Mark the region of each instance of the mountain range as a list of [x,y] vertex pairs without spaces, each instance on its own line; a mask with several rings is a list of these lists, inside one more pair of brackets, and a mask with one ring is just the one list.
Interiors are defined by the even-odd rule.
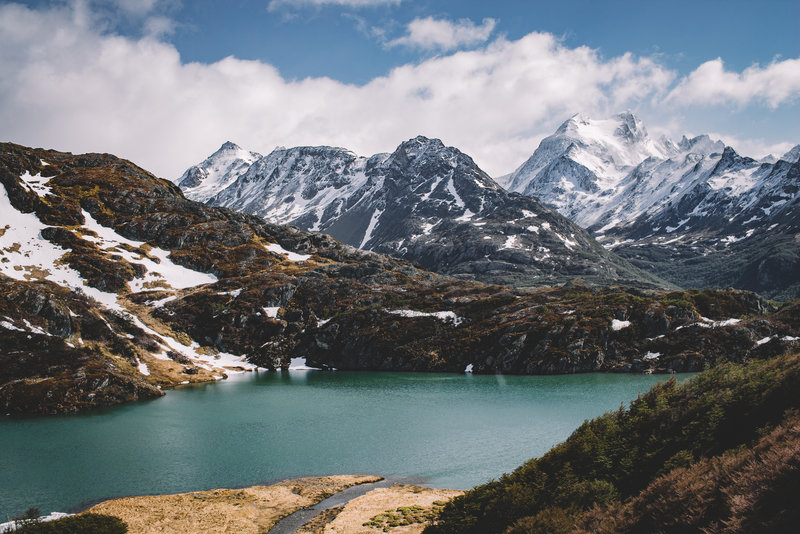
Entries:
[[[784,319],[797,311],[791,304],[779,309],[752,293],[739,291],[660,291],[629,286],[599,287],[572,282],[557,288],[516,288],[455,279],[430,272],[401,259],[345,245],[324,234],[266,222],[262,218],[188,200],[175,184],[158,178],[130,162],[107,154],[72,154],[0,143],[0,347],[0,408],[5,413],[63,413],[161,395],[163,388],[220,379],[228,374],[261,368],[277,371],[300,363],[322,369],[540,374],[598,371],[631,372],[695,371],[725,361],[765,357],[789,350],[800,334],[797,325]],[[544,207],[538,218],[557,216]]]
[[[800,295],[800,261],[798,177],[800,173],[800,144],[780,157],[754,159],[741,156],[732,148],[703,134],[675,142],[665,137],[652,138],[638,117],[628,111],[607,119],[592,119],[579,114],[564,122],[517,170],[494,181],[465,154],[434,139],[418,137],[402,144],[392,153],[362,158],[344,149],[328,147],[279,148],[264,157],[228,142],[203,162],[188,169],[178,181],[188,198],[253,214],[275,223],[291,224],[306,230],[325,232],[348,244],[409,260],[425,268],[456,277],[523,286],[553,284],[576,278],[603,283],[625,281],[652,287],[736,287],[782,300]],[[603,254],[597,242],[613,254]]]
[[177,182],[188,198],[262,217],[275,224],[290,224],[305,230],[323,232],[347,244],[414,262],[423,268],[463,279],[472,279],[490,283],[526,285],[549,285],[577,278],[604,283],[625,281],[655,287],[665,285],[601,247],[586,231],[532,197],[508,193],[479,168],[469,156],[452,147],[447,147],[439,140],[420,136],[402,143],[394,152],[360,157],[345,149],[329,147],[278,148],[264,157],[228,142],[203,162],[188,169]]
[[753,290],[782,300],[800,295],[800,144],[778,158],[770,157],[759,160],[739,155],[732,147],[703,135],[674,142],[664,137],[653,139],[637,116],[627,112],[608,119],[596,120],[580,115],[573,116],[542,142],[530,158],[512,173],[497,180],[510,190],[536,197],[585,228],[607,248],[680,287],[734,287]]

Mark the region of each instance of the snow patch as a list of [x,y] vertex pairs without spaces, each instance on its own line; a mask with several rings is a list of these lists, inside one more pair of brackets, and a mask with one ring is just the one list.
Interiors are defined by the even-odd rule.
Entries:
[[288,260],[295,262],[305,261],[312,257],[309,255],[300,254],[286,250],[280,244],[274,243],[276,244],[270,244],[265,246],[266,249],[271,252],[282,255],[286,255]]
[[262,308],[266,316],[272,318],[276,318],[280,308],[279,306],[274,306],[270,307],[264,307]]
[[[83,210],[82,214],[86,221],[84,228],[93,232],[97,236],[87,235],[81,236],[85,240],[95,243],[100,249],[121,256],[131,263],[139,264],[147,268],[147,274],[128,283],[132,292],[141,292],[155,285],[166,285],[175,289],[183,289],[218,282],[217,277],[211,274],[200,272],[175,264],[169,257],[170,252],[156,247],[149,248],[147,254],[158,259],[158,263],[143,254],[145,242],[132,240],[124,237],[118,233],[112,228],[104,226],[94,219],[92,215]],[[131,252],[129,248],[141,250],[142,252]]]
[[422,317],[434,317],[445,322],[451,322],[456,326],[460,325],[464,319],[456,314],[452,311],[428,312],[423,312],[412,310],[384,310],[388,313],[395,315],[399,315],[403,317],[413,318]]
[[626,320],[622,320],[612,319],[611,326],[612,330],[617,331],[618,331],[624,328],[631,326],[631,322]]
[[319,370],[319,368],[311,367],[307,366],[306,362],[306,358],[299,357],[297,358],[292,358],[288,369],[291,371],[296,370]]
[[33,176],[27,170],[20,178],[28,187],[28,188],[36,193],[40,197],[44,197],[52,192],[52,188],[46,185],[51,180],[48,178],[42,177],[40,173]]
[[644,360],[654,360],[658,359],[661,355],[660,353],[656,352],[647,352],[643,357]]
[[154,301],[145,301],[145,305],[157,308],[163,307],[166,304],[179,298],[179,295],[173,295]]
[[504,249],[515,249],[520,248],[518,241],[518,235],[507,236],[505,243],[499,248]]
[[4,320],[0,322],[0,326],[8,330],[10,330],[22,332],[26,332],[26,330],[17,327],[12,323],[10,321]]
[[472,373],[473,371],[473,363],[472,365],[471,363],[467,365],[464,371],[464,373]]
[[361,243],[358,247],[359,249],[363,249],[366,244],[368,243],[372,236],[372,234],[384,210],[376,208],[373,212],[364,236]]

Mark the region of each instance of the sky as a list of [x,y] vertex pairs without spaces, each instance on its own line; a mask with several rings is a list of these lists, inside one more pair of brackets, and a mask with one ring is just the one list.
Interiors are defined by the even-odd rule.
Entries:
[[396,0],[32,0],[0,3],[0,140],[73,152],[109,152],[131,160],[158,175],[173,180],[229,140],[264,155],[277,146],[338,145],[362,155],[391,151],[404,140],[422,134],[463,150],[493,177],[511,172],[532,154],[540,141],[576,112],[600,119],[629,108],[641,117],[652,136],[713,135],[748,156],[780,155],[800,141],[800,38],[796,30],[800,7],[796,0],[726,1],[704,0],[659,2],[575,0],[550,1]]

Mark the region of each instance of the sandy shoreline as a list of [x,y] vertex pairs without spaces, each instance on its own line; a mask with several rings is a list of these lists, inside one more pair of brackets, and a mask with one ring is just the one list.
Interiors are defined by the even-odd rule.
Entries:
[[[370,475],[336,475],[287,480],[268,486],[257,486],[235,489],[220,489],[165,495],[129,497],[109,500],[92,506],[83,512],[113,515],[125,521],[131,534],[215,532],[224,533],[266,533],[284,517],[314,505],[343,490],[356,485],[380,482],[381,477]],[[298,531],[305,534],[325,534],[394,532],[398,534],[413,534],[421,532],[426,523],[417,521],[438,506],[464,492],[455,490],[442,490],[404,484],[397,484],[391,487],[374,489],[342,506],[325,512]],[[401,525],[395,519],[397,509],[403,507],[408,517],[399,514],[401,522],[413,522]]]

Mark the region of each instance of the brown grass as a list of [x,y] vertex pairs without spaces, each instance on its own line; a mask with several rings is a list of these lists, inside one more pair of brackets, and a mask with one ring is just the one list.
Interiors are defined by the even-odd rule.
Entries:
[[[400,484],[387,488],[380,488],[372,491],[347,503],[344,508],[330,523],[326,524],[321,532],[328,534],[376,534],[386,532],[381,528],[364,525],[377,515],[394,511],[398,508],[403,507],[419,506],[427,510],[431,509],[438,503],[449,500],[465,492],[457,490],[435,489],[411,485]],[[409,525],[399,526],[390,528],[389,532],[396,534],[420,534],[428,523],[416,523]],[[300,529],[299,533],[309,534],[314,531]]]
[[266,532],[282,518],[294,512],[317,503],[329,496],[354,485],[378,481],[381,477],[341,475],[326,477],[316,477],[285,481],[271,486],[257,486],[241,489],[220,489],[171,495],[128,497],[105,502],[88,509],[86,513],[106,514],[118,517],[127,523],[129,534],[184,533],[209,532],[239,534]]

